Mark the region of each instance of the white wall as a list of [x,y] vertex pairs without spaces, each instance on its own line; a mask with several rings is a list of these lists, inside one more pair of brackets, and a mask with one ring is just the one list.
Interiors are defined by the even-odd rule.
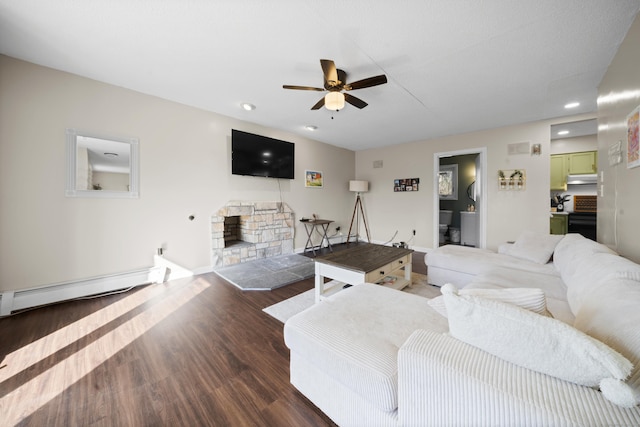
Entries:
[[[594,118],[592,114],[571,118],[543,121],[387,147],[356,152],[356,174],[358,179],[370,180],[370,192],[364,194],[373,240],[385,241],[391,238],[395,231],[399,231],[396,241],[409,239],[412,230],[416,229],[417,233],[411,245],[417,248],[428,248],[433,246],[433,153],[487,147],[488,163],[487,167],[488,189],[487,247],[494,249],[503,242],[516,239],[523,230],[531,230],[548,233],[549,227],[550,139],[550,126],[561,122]],[[527,182],[525,191],[498,191],[497,172],[501,169],[526,169]],[[420,177],[420,192],[393,193],[393,178],[409,178]],[[509,155],[507,148],[508,144],[522,142],[539,143],[542,147],[542,155],[529,154]],[[383,160],[383,169],[373,169],[374,160]]]
[[[0,55],[0,262],[0,290],[15,290],[129,271],[151,266],[156,248],[162,245],[169,260],[190,269],[210,268],[210,216],[229,200],[282,200],[292,208],[298,218],[316,213],[321,217],[336,220],[336,225],[348,226],[353,204],[353,194],[348,191],[348,181],[354,178],[355,152],[272,129],[266,128]],[[138,137],[140,142],[140,198],[136,200],[65,198],[65,128],[75,128],[99,134]],[[230,137],[232,127],[296,143],[296,180],[280,180],[281,194],[278,180],[230,175]],[[326,186],[322,189],[304,188],[304,169],[324,171]],[[306,236],[300,223],[296,222],[295,248],[303,248]]]
[[100,185],[102,190],[121,191],[125,192],[129,191],[129,187],[130,177],[128,173],[95,172],[95,170],[92,174],[92,181],[91,181],[93,185]]
[[[628,169],[626,160],[627,140],[626,118],[640,103],[640,72],[640,17],[637,17],[611,63],[599,87],[598,94],[598,123],[599,171],[604,173],[604,197],[598,197],[598,241],[610,246],[621,254],[640,263],[640,228],[638,224],[640,216],[640,167]],[[623,163],[613,166],[609,166],[608,155],[609,147],[622,140]]]
[[572,138],[565,138],[553,140],[551,142],[550,154],[561,154],[586,151],[597,151],[598,146],[597,135],[588,135]]

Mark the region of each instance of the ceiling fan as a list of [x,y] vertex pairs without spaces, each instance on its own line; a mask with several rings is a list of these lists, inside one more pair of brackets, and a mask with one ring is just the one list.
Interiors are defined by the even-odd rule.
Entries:
[[347,74],[345,71],[336,68],[334,61],[325,59],[321,59],[320,61],[324,76],[324,88],[290,85],[283,85],[284,89],[319,91],[330,91],[312,107],[311,110],[317,110],[324,106],[328,109],[336,111],[341,109],[345,106],[345,101],[360,109],[365,108],[368,104],[362,100],[348,93],[342,92],[366,88],[387,83],[387,79],[385,75],[380,75],[363,79],[352,83],[347,83],[346,78]]

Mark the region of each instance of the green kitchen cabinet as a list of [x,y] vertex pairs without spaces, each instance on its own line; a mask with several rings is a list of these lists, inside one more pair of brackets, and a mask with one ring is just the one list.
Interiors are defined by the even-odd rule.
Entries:
[[551,175],[550,184],[550,189],[553,191],[566,191],[567,187],[567,183],[566,183],[568,171],[568,155],[564,154],[557,155],[550,155],[550,171]]
[[597,173],[597,151],[589,151],[587,152],[582,152],[572,153],[568,154],[568,174],[590,174]]
[[550,155],[550,191],[567,191],[567,175],[572,174],[592,174],[597,173],[597,151],[589,151],[585,152],[580,152]]
[[568,230],[568,215],[564,214],[552,214],[552,216],[550,219],[550,234],[558,235],[562,235],[567,234]]

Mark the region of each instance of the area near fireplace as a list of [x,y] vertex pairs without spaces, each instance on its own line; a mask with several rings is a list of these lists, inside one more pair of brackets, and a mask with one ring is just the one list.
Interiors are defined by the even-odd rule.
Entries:
[[212,240],[212,264],[214,268],[264,258],[293,253],[294,222],[294,214],[286,203],[270,201],[230,201],[213,215],[211,220]]

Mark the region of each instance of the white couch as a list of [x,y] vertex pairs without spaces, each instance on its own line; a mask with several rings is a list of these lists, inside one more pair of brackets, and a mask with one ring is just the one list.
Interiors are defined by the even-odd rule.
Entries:
[[[369,284],[353,286],[289,319],[284,326],[285,342],[290,349],[292,384],[338,424],[344,426],[507,425],[640,426],[640,266],[618,256],[606,247],[576,235],[567,235],[554,247],[552,264],[508,262],[510,255],[480,250],[464,249],[456,262],[465,266],[455,270],[450,248],[441,250],[447,253],[449,264],[436,267],[464,274],[451,274],[454,279],[462,277],[467,281],[465,288],[540,287],[545,293],[549,311],[577,334],[587,333],[630,361],[634,365],[627,381],[611,380],[622,387],[626,407],[610,402],[598,388],[580,385],[524,367],[453,337],[449,330],[449,320],[432,308],[434,302],[422,297]],[[485,260],[469,259],[468,250],[487,256]],[[438,250],[427,255],[428,262],[437,259]],[[497,260],[490,269],[483,265],[492,259]],[[517,242],[507,250],[520,249]],[[562,323],[553,318],[545,322]]]

